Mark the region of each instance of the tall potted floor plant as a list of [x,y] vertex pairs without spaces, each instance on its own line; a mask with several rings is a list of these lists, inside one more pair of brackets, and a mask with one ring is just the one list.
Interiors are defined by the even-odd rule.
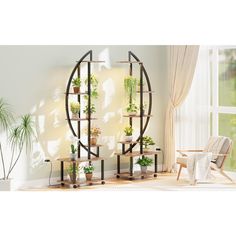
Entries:
[[11,190],[11,182],[10,175],[14,169],[20,158],[23,151],[27,153],[31,150],[32,146],[32,142],[35,135],[33,127],[33,123],[32,118],[29,114],[21,116],[19,120],[15,119],[12,111],[10,106],[2,99],[0,99],[0,132],[5,133],[8,139],[11,150],[11,154],[10,163],[7,169],[6,162],[4,156],[1,140],[0,141],[0,150],[1,162],[3,173],[0,173],[2,175],[0,181],[0,190]]

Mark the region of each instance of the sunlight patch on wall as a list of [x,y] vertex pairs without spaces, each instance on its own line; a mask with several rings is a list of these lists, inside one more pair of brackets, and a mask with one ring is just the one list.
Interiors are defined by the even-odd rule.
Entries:
[[106,48],[104,50],[100,52],[98,56],[98,60],[102,61],[106,61],[104,62],[105,63],[99,64],[99,71],[103,69],[101,68],[104,67],[108,69],[112,68],[111,67],[110,57],[109,50],[110,49]]
[[107,106],[111,104],[113,98],[115,93],[115,89],[114,80],[113,82],[112,78],[109,78],[103,82],[102,85],[102,90],[104,91],[105,95],[104,97],[103,108],[107,108]]

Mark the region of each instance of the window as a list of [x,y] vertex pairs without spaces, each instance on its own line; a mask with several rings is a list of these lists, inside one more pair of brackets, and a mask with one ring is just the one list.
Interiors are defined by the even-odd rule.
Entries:
[[210,51],[211,87],[211,125],[211,129],[212,135],[218,135],[227,136],[232,139],[234,144],[232,152],[230,157],[226,161],[225,165],[225,169],[230,170],[236,171],[236,47],[213,47]]

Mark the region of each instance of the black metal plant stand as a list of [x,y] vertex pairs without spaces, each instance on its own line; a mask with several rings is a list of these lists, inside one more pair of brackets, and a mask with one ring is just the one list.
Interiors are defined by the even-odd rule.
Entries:
[[[122,145],[122,149],[121,153],[116,153],[117,159],[117,170],[116,177],[118,178],[123,177],[127,178],[131,180],[135,178],[135,177],[139,177],[143,178],[152,176],[157,177],[158,168],[158,155],[161,151],[152,151],[144,152],[143,147],[143,137],[150,120],[151,116],[152,104],[152,93],[153,93],[148,75],[145,68],[143,64],[135,54],[130,51],[128,53],[128,61],[121,61],[117,62],[119,63],[129,64],[129,75],[132,76],[133,74],[134,65],[138,65],[140,80],[140,91],[136,91],[139,93],[140,105],[140,109],[139,107],[140,113],[137,115],[125,115],[123,116],[129,118],[129,124],[132,128],[133,124],[133,119],[140,119],[140,128],[139,137],[135,141],[129,142],[118,142]],[[146,155],[154,157],[154,171],[147,171],[147,173],[135,172],[133,170],[133,164],[134,158],[139,156],[143,157]],[[121,173],[120,166],[121,158],[129,158],[129,171]],[[148,111],[147,115],[144,114],[143,103],[144,105],[144,94],[148,94]],[[147,87],[146,91],[143,90],[144,79],[146,79]],[[140,147],[139,151],[133,151],[133,149],[138,143]],[[132,104],[132,96],[129,97],[129,103]]]
[[[62,186],[66,184],[71,185],[75,188],[79,187],[82,184],[86,184],[91,185],[96,182],[100,182],[105,185],[104,174],[104,158],[100,157],[100,152],[99,148],[103,145],[95,144],[97,145],[91,145],[90,141],[91,135],[91,126],[92,120],[97,119],[91,117],[91,63],[102,63],[105,61],[93,61],[93,55],[92,50],[90,50],[78,61],[71,74],[67,86],[65,96],[65,107],[67,120],[72,133],[78,140],[78,157],[76,160],[72,160],[69,158],[59,158],[58,160],[61,164],[61,176],[60,181]],[[95,161],[101,161],[101,179],[97,180],[93,179],[90,181],[85,181],[76,180],[76,166],[82,164],[80,163],[86,162],[90,164]],[[81,116],[81,112],[78,113],[79,119],[74,119],[70,118],[69,109],[69,102],[70,96],[77,96],[77,100],[80,104],[82,95],[87,95],[88,99],[88,115],[85,119]],[[78,93],[70,92],[72,81],[74,76],[80,77],[81,63],[87,64],[87,75],[88,81],[87,92],[80,92]],[[73,167],[73,180],[64,180],[64,167],[65,163],[70,163]],[[81,122],[86,122],[87,120],[87,124],[88,136],[87,145],[83,144],[80,139],[81,137]],[[87,157],[81,157],[81,147],[87,151]],[[77,129],[75,130],[71,122],[77,122]],[[96,149],[96,152],[92,151],[92,147]]]

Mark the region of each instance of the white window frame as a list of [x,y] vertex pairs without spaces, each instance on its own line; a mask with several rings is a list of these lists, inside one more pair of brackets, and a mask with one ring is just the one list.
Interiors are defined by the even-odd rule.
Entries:
[[211,80],[212,86],[212,105],[210,109],[210,110],[212,114],[212,135],[214,136],[218,136],[219,134],[219,114],[235,114],[236,116],[236,107],[226,106],[219,106],[219,66],[219,56],[218,58],[219,53],[218,53],[220,49],[236,49],[236,46],[215,46],[210,48],[212,51],[212,69],[213,67],[212,74],[212,82]]

